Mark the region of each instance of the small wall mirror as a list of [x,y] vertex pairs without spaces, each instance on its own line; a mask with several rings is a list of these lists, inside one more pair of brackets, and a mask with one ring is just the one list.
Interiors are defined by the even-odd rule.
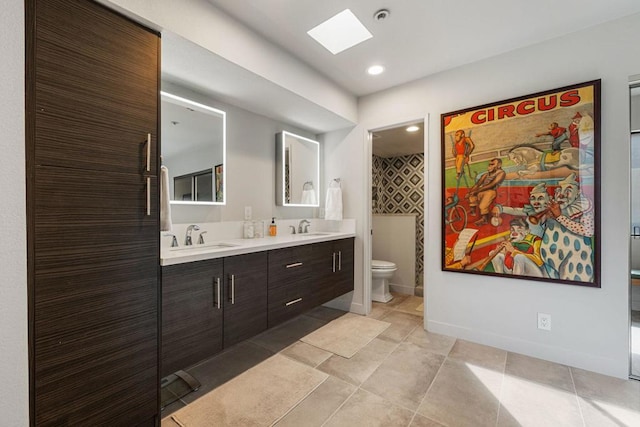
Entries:
[[319,157],[319,142],[285,131],[276,134],[276,203],[281,206],[319,206]]
[[224,205],[226,194],[226,176],[225,172],[226,154],[226,116],[225,112],[203,104],[165,92],[161,92],[162,163],[168,168],[170,200],[172,204],[189,204]]

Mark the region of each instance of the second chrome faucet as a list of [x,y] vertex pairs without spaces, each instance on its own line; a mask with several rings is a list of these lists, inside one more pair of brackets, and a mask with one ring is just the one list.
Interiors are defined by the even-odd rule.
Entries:
[[189,246],[193,245],[192,238],[191,233],[192,235],[192,231],[197,231],[200,229],[198,225],[193,224],[188,226],[186,230],[185,241],[185,246]]
[[300,234],[304,233],[308,233],[308,229],[310,225],[310,223],[308,220],[304,219],[300,221],[298,228],[298,233]]

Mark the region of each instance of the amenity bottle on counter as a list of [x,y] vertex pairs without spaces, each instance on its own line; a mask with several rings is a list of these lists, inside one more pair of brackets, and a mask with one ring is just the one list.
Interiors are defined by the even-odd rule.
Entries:
[[246,239],[251,239],[255,237],[254,234],[254,225],[252,221],[245,221],[243,225],[243,237]]
[[272,236],[276,236],[277,234],[277,227],[275,223],[275,216],[274,218],[273,216],[272,221],[269,227],[269,235]]

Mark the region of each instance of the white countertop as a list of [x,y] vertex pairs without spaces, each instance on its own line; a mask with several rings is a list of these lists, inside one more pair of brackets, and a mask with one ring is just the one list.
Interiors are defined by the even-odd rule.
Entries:
[[164,266],[179,264],[210,259],[250,253],[295,246],[354,237],[355,232],[321,232],[317,231],[304,234],[290,234],[252,239],[225,239],[207,242],[203,245],[194,244],[193,246],[174,248],[162,247],[160,263]]

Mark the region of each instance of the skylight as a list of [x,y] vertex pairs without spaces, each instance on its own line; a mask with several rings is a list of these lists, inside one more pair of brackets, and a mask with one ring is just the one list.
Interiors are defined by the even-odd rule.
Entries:
[[372,37],[372,35],[349,9],[346,9],[331,18],[308,31],[307,33],[329,51],[335,55]]

